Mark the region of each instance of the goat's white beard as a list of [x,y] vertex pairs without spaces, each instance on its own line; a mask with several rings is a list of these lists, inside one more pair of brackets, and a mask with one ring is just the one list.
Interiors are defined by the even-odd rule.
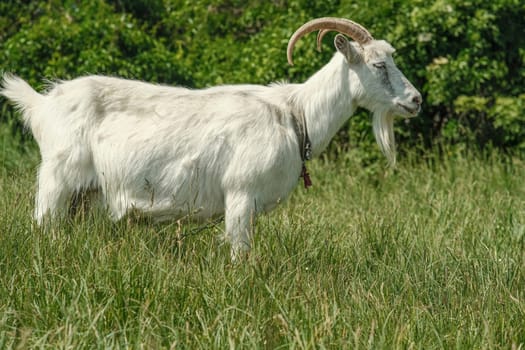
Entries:
[[390,166],[395,166],[396,160],[396,149],[393,126],[394,115],[388,112],[388,110],[382,110],[374,112],[373,117],[373,129],[375,136],[377,142],[381,150],[386,157]]

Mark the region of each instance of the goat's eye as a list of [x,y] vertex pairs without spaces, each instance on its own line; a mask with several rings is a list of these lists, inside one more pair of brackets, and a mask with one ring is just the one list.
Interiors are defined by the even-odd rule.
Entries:
[[386,67],[386,63],[384,62],[376,62],[378,63],[374,63],[373,66],[376,68],[381,69],[385,69]]

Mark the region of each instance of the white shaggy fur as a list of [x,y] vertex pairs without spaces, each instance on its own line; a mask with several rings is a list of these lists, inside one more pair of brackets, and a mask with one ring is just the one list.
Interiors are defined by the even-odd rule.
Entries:
[[393,49],[387,42],[375,40],[363,47],[338,35],[336,39],[337,52],[330,62],[303,84],[292,84],[219,86],[201,90],[163,86],[103,76],[89,76],[57,83],[46,94],[39,94],[19,77],[5,75],[1,93],[16,104],[39,145],[42,159],[38,175],[38,190],[34,215],[37,222],[41,223],[46,215],[55,216],[66,211],[71,194],[98,188],[114,220],[121,218],[132,208],[158,219],[178,218],[191,213],[194,218],[202,219],[225,214],[226,235],[232,246],[232,258],[250,248],[253,222],[259,212],[270,210],[287,197],[298,182],[302,166],[299,142],[294,126],[294,116],[304,114],[314,156],[319,155],[340,127],[360,105],[374,112],[373,128],[379,145],[391,163],[396,162],[392,126],[394,114],[409,117],[416,115],[420,108],[421,96],[396,67],[391,56]]

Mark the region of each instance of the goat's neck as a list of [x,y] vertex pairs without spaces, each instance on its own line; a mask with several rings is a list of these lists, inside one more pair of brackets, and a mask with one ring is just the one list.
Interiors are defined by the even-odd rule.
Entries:
[[356,104],[352,95],[349,77],[349,69],[345,59],[341,54],[336,54],[329,63],[307,80],[305,83],[298,85],[294,99],[297,104],[303,108],[308,132],[312,147],[313,155],[317,156],[326,148],[329,142],[344,123],[354,112],[356,108]]

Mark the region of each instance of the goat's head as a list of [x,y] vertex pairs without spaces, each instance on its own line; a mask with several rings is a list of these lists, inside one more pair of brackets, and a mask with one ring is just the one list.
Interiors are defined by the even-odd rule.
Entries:
[[[383,40],[375,40],[365,28],[357,23],[346,19],[326,17],[312,20],[301,26],[290,38],[287,51],[288,62],[293,65],[292,56],[294,45],[301,37],[313,31],[319,30],[317,41],[318,50],[320,48],[323,37],[330,31],[340,32],[334,37],[334,44],[338,52],[344,56],[348,65],[350,84],[356,93],[348,98],[354,98],[358,105],[368,109],[374,113],[374,129],[376,138],[381,148],[391,163],[395,163],[395,146],[393,134],[393,116],[412,117],[417,115],[421,108],[422,99],[421,95],[397,67],[393,60],[392,55],[395,50],[390,44]],[[355,40],[351,43],[342,33]]]

